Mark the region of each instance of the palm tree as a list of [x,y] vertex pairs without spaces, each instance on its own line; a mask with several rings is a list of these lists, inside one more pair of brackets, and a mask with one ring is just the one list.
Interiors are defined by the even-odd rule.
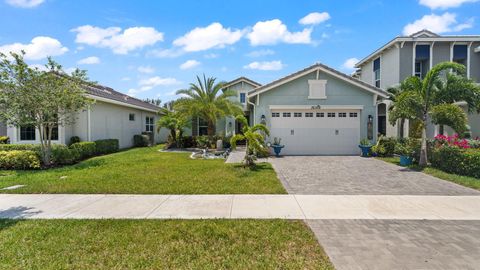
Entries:
[[243,126],[242,130],[243,134],[237,134],[231,138],[231,141],[230,141],[232,149],[235,149],[238,141],[246,141],[246,154],[244,160],[246,166],[251,167],[255,167],[256,153],[266,150],[265,140],[265,136],[269,136],[269,130],[265,125],[261,124],[257,124],[251,127],[248,124],[246,118],[242,115],[236,116],[236,121],[240,122]]
[[421,121],[422,125],[422,139],[419,164],[422,166],[426,166],[428,162],[427,153],[426,130],[429,116],[433,119],[434,124],[450,124],[457,122],[456,127],[465,126],[467,123],[458,123],[458,121],[466,120],[465,113],[453,102],[464,100],[478,106],[480,97],[478,89],[474,84],[473,88],[465,89],[455,87],[457,96],[454,98],[446,92],[450,89],[443,86],[448,86],[448,79],[452,76],[457,76],[458,82],[456,83],[469,81],[465,78],[465,68],[463,65],[451,62],[444,62],[433,67],[427,74],[423,80],[414,76],[407,78],[402,84],[402,91],[395,96],[394,106],[390,113],[389,120],[392,125],[396,123],[398,119],[408,119]]
[[185,127],[188,127],[189,123],[186,117],[179,113],[165,107],[161,108],[159,112],[160,118],[157,122],[157,132],[159,132],[161,128],[166,128],[170,130],[170,135],[172,142],[178,144],[180,140],[183,135],[183,131]]
[[231,100],[230,98],[236,96],[235,91],[222,91],[223,83],[215,83],[216,78],[211,77],[207,78],[204,74],[203,79],[197,76],[197,84],[191,83],[188,89],[179,90],[176,94],[186,96],[176,101],[175,109],[185,115],[193,116],[197,116],[206,121],[207,123],[207,132],[209,136],[213,136],[215,132],[214,128],[216,123],[219,118],[227,116],[233,116],[242,114],[242,110],[239,103]]

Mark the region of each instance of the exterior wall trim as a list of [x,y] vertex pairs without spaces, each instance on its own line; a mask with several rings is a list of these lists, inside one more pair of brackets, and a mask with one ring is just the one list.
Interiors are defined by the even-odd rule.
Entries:
[[121,102],[106,98],[95,96],[96,95],[87,94],[86,96],[89,98],[107,103],[109,103],[119,105],[121,106],[133,108],[141,110],[146,111],[157,113],[157,111],[156,110],[148,109],[143,107],[125,103]]

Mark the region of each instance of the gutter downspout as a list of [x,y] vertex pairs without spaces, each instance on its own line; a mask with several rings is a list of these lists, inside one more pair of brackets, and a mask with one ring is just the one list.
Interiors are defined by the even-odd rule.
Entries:
[[[256,107],[255,103],[252,103],[249,98],[250,98],[247,94],[247,103],[252,105],[253,107],[253,124],[251,125],[255,125],[256,123]],[[258,98],[258,94],[256,97]]]

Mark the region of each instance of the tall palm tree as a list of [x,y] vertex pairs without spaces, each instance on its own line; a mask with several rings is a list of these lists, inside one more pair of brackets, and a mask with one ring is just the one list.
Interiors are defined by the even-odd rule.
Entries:
[[237,96],[235,91],[222,91],[223,87],[223,83],[216,83],[216,78],[211,77],[207,78],[204,74],[202,79],[197,75],[197,83],[191,83],[189,88],[187,89],[178,90],[176,94],[185,96],[182,98],[178,99],[175,105],[176,110],[186,115],[199,117],[207,122],[207,132],[209,136],[213,136],[215,132],[214,128],[216,123],[219,118],[227,116],[234,116],[242,114],[242,110],[239,102],[232,101],[231,97]]
[[448,92],[450,88],[443,86],[448,85],[446,82],[454,73],[458,80],[457,84],[460,85],[460,82],[466,82],[464,66],[453,62],[444,62],[433,67],[427,74],[423,80],[414,76],[408,78],[402,83],[403,87],[402,91],[395,97],[394,106],[390,114],[389,120],[392,125],[396,123],[398,119],[409,119],[422,121],[422,139],[419,164],[422,166],[426,166],[428,162],[427,155],[426,128],[427,128],[429,116],[433,119],[434,124],[442,124],[457,123],[457,129],[461,126],[465,126],[467,122],[461,123],[457,121],[466,121],[465,113],[453,102],[465,100],[477,106],[480,104],[478,87],[473,84],[473,88],[467,90],[460,87],[455,87],[457,97],[453,98]]

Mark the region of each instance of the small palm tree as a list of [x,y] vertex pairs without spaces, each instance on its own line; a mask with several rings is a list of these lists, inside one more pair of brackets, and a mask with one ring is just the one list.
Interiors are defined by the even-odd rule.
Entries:
[[215,132],[215,125],[218,119],[222,117],[242,114],[242,110],[239,103],[231,100],[230,98],[236,96],[235,91],[222,91],[223,87],[223,83],[216,83],[216,78],[211,77],[207,78],[204,74],[203,79],[197,76],[197,84],[191,83],[189,89],[178,90],[176,94],[186,96],[178,100],[175,105],[175,109],[185,115],[194,116],[198,116],[207,122],[207,132],[209,136],[213,136]]
[[172,143],[176,143],[178,147],[178,144],[183,135],[183,129],[189,126],[189,121],[181,114],[172,110],[168,109],[168,106],[160,109],[159,113],[161,118],[157,122],[157,132],[159,132],[161,128],[168,128],[170,132],[170,136]]
[[395,96],[393,109],[390,112],[389,120],[392,125],[396,123],[398,119],[408,119],[421,121],[422,125],[422,139],[419,164],[424,167],[428,164],[427,153],[426,130],[429,117],[430,116],[434,124],[440,124],[445,125],[455,123],[454,128],[466,127],[466,118],[465,113],[453,102],[465,100],[478,110],[480,96],[478,87],[474,85],[470,85],[468,90],[461,87],[455,87],[456,91],[455,99],[448,92],[450,87],[443,87],[448,85],[448,79],[455,75],[459,81],[455,84],[465,86],[468,80],[465,77],[465,66],[451,62],[444,62],[433,67],[427,74],[423,80],[414,76],[407,78],[402,84],[402,91]]
[[265,125],[261,124],[257,124],[251,127],[247,125],[248,123],[246,119],[243,115],[236,116],[236,121],[240,122],[243,126],[242,130],[243,134],[237,134],[231,138],[230,144],[234,150],[238,141],[246,141],[246,154],[244,160],[246,166],[251,167],[255,167],[256,154],[261,151],[265,151],[266,147],[265,142],[265,136],[269,136],[269,130]]

